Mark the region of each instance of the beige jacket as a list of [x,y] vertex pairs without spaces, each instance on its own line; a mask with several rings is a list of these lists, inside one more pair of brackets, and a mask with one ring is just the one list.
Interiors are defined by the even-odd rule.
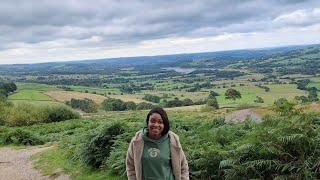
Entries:
[[[142,180],[142,166],[141,159],[143,151],[144,142],[142,138],[141,131],[140,131],[136,133],[136,134],[132,139],[129,145],[126,158],[126,168],[128,180]],[[189,169],[187,161],[184,153],[180,144],[178,135],[170,131],[169,131],[168,135],[170,140],[170,146],[172,166],[173,172],[175,179],[176,180],[189,180]]]

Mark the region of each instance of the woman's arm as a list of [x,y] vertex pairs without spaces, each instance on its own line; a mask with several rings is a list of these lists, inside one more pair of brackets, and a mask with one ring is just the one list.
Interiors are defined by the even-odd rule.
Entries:
[[134,164],[133,147],[133,141],[131,141],[129,145],[128,152],[127,150],[126,163],[126,169],[128,180],[136,180],[136,176]]
[[180,158],[181,160],[181,180],[189,180],[189,170],[188,163],[186,159],[185,155],[182,149],[181,150],[181,154],[180,152],[181,156]]

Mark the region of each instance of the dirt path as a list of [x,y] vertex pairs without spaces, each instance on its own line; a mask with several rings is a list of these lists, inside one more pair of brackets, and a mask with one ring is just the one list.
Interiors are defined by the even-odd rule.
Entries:
[[[33,168],[32,163],[30,160],[30,158],[32,155],[50,148],[51,147],[29,147],[26,149],[18,149],[18,150],[7,147],[4,148],[0,148],[0,179],[7,180],[44,180],[53,179],[47,176],[44,176],[37,170]],[[63,176],[59,177],[54,179],[57,179],[66,180],[69,178],[66,176]]]

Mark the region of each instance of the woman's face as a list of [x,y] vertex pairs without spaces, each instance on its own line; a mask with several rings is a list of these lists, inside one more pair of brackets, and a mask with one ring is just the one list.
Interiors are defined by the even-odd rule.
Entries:
[[149,134],[150,138],[157,139],[161,138],[162,134],[161,136],[162,131],[163,133],[164,127],[163,121],[160,115],[156,113],[152,114],[149,118],[148,126]]

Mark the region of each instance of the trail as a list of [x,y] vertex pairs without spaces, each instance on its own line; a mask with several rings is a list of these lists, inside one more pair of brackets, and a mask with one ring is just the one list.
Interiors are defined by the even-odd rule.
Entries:
[[[53,178],[46,176],[42,175],[39,171],[34,168],[33,169],[32,163],[30,159],[31,156],[39,152],[49,149],[51,147],[40,147],[32,146],[34,147],[29,147],[25,149],[13,149],[8,147],[0,148],[0,180],[48,180]],[[53,179],[67,180],[69,179],[68,176],[58,176],[60,177],[56,177]]]

